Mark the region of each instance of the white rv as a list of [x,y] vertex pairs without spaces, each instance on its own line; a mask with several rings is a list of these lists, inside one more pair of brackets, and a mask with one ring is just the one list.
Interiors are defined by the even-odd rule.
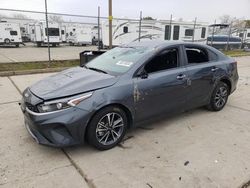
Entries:
[[0,45],[16,45],[14,46],[18,47],[20,46],[18,45],[22,43],[22,40],[20,28],[19,24],[3,22],[0,22]]
[[48,43],[48,34],[49,36],[49,43],[54,47],[58,45],[62,42],[61,35],[61,31],[60,27],[58,23],[49,22],[48,25],[49,28],[47,30],[46,22],[44,21],[42,21],[30,26],[31,28],[31,41],[37,44],[38,48],[39,47],[43,45],[47,45]]
[[[208,30],[208,23],[198,23],[194,24],[194,22],[178,22],[166,20],[158,20],[160,21],[152,20],[143,20],[141,23],[141,33],[139,37],[139,21],[123,20],[113,20],[112,31],[113,45],[116,46],[124,44],[135,41],[148,40],[169,40],[191,42],[202,43],[206,43],[206,41]],[[102,39],[104,46],[108,46],[109,42],[109,25],[107,21],[102,24]]]
[[64,44],[66,41],[66,26],[62,25],[60,26],[61,34],[61,39]]
[[92,25],[82,24],[74,24],[76,25],[68,26],[67,29],[67,35],[66,33],[67,38],[67,42],[71,44],[69,45],[87,45],[92,44]]
[[243,47],[245,46],[246,47],[250,48],[250,28],[246,28],[244,31],[240,31],[238,34],[238,38],[239,36],[242,40],[244,46]]

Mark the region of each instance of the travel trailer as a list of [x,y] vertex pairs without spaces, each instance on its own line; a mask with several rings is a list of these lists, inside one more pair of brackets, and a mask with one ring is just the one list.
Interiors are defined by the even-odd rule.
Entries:
[[[41,21],[33,25],[30,25],[31,29],[31,41],[37,44],[38,48],[39,47],[43,45],[47,45],[48,43],[48,34],[49,36],[49,43],[54,47],[60,45],[61,41],[62,43],[61,33],[61,29],[58,23],[50,22],[49,21],[48,26],[49,28],[47,29],[46,23],[45,21]],[[48,33],[47,31],[48,29]]]
[[66,26],[62,25],[60,26],[61,34],[61,39],[63,43],[66,43]]
[[0,22],[0,45],[15,45],[17,48],[22,42],[22,40],[20,28],[19,24],[3,22]]
[[[125,20],[113,20],[112,28],[113,34],[112,32],[113,44],[115,46],[117,46],[135,41],[144,40],[168,40],[189,42],[202,43],[206,43],[207,36],[208,30],[208,23],[197,22],[195,25],[194,22],[180,22],[165,20],[158,20],[160,21],[152,20],[143,20],[141,23],[141,31],[139,37],[139,21]],[[102,23],[102,39],[104,47],[109,45],[109,25],[107,21]]]
[[22,42],[29,42],[30,40],[29,33],[27,29],[28,29],[27,26],[28,24],[36,22],[34,19],[21,18],[17,18],[5,17],[6,18],[1,18],[1,22],[2,21],[9,23],[12,23],[19,24],[21,32]]
[[242,40],[242,45],[243,43],[242,47],[244,48],[245,47],[250,48],[250,28],[247,28],[241,31],[239,31],[237,36],[241,38]]
[[66,33],[67,38],[67,42],[71,44],[69,45],[88,45],[92,44],[92,25],[84,24],[77,24],[69,26],[68,26],[66,30],[67,30],[67,35]]

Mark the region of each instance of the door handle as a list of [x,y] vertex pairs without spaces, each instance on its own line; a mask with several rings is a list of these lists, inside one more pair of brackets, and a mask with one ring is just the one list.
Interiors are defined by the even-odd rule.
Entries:
[[214,67],[210,70],[213,72],[217,71],[219,68],[218,67]]
[[182,80],[187,77],[186,76],[185,74],[180,74],[182,75],[178,75],[177,78],[178,80]]

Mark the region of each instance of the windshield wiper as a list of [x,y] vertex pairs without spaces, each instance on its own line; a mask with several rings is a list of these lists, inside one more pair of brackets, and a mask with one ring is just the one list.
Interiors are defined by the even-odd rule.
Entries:
[[88,69],[93,70],[99,72],[101,72],[105,74],[109,74],[105,71],[97,68],[92,67],[88,67]]

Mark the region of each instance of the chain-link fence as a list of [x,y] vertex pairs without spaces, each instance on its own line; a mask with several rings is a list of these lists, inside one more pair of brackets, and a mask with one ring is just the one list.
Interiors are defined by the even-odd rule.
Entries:
[[[9,9],[4,9],[0,8],[0,42],[1,46],[0,51],[0,63],[7,62],[47,61],[60,60],[66,60],[79,59],[79,53],[85,50],[100,50],[104,48],[110,48],[110,39],[112,47],[135,41],[150,40],[172,40],[207,44],[223,50],[238,49],[249,46],[250,40],[250,32],[243,20],[236,23],[224,24],[201,22],[198,17],[192,21],[174,20],[172,15],[164,20],[155,20],[149,17],[143,17],[143,12],[138,12],[138,19],[124,18],[112,18],[112,37],[109,36],[109,18],[100,16],[100,9],[96,8],[96,14],[91,16],[60,13],[45,12],[21,10]],[[10,48],[10,46],[18,47],[20,48]]]

